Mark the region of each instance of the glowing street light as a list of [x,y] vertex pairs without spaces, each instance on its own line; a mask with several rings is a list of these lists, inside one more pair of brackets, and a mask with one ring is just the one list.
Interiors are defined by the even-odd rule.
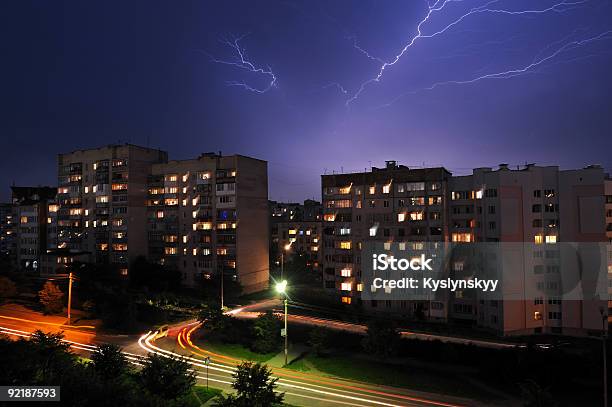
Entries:
[[288,315],[287,308],[287,280],[283,280],[276,284],[276,291],[284,296],[284,330],[281,331],[281,336],[284,336],[284,349],[285,361],[284,365],[286,366],[288,362],[288,342],[287,319],[287,313]]

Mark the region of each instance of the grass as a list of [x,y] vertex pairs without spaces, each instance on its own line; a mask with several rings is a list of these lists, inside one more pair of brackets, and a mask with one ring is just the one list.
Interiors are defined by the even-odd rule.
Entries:
[[217,396],[222,393],[222,390],[214,388],[206,388],[206,386],[197,385],[193,388],[191,400],[189,403],[190,406],[199,406],[206,403],[210,399]]
[[302,357],[298,359],[291,362],[286,366],[285,367],[296,371],[307,372],[311,370],[309,366],[307,364],[305,360],[306,359]]
[[484,390],[473,385],[460,375],[429,371],[426,369],[369,360],[347,356],[332,356],[328,357],[308,356],[306,358],[311,365],[322,373],[342,378],[389,386],[406,388],[428,392],[438,392],[457,396],[482,398]]
[[202,347],[206,350],[232,357],[237,359],[246,360],[257,362],[266,362],[277,354],[277,352],[262,354],[254,352],[240,344],[230,344],[214,341],[213,342],[205,341]]

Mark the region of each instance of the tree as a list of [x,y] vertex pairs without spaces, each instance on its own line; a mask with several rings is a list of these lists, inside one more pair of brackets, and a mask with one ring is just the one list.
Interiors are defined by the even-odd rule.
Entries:
[[205,328],[211,332],[217,332],[221,331],[229,325],[229,319],[232,318],[224,313],[219,303],[211,301],[203,305],[202,309],[198,312],[198,320],[203,324]]
[[2,302],[10,297],[14,297],[17,293],[16,286],[13,281],[6,277],[0,277],[0,302]]
[[382,358],[385,358],[393,354],[396,350],[400,339],[400,335],[394,323],[388,320],[372,320],[367,325],[367,335],[363,342],[363,346],[366,351]]
[[323,355],[328,352],[329,342],[329,332],[325,329],[321,327],[316,327],[310,331],[309,336],[309,343],[315,353],[319,356]]
[[195,373],[190,370],[190,365],[180,357],[166,357],[155,354],[149,354],[143,368],[140,372],[140,380],[149,393],[168,401],[180,399],[190,393],[196,381]]
[[555,401],[547,388],[543,388],[534,381],[532,380],[528,380],[524,382],[519,384],[521,390],[523,402],[523,407],[553,407],[559,404]]
[[94,370],[105,380],[121,377],[128,369],[127,360],[121,351],[121,348],[113,344],[103,344],[93,353],[91,358],[93,363]]
[[234,380],[232,386],[238,394],[225,396],[221,395],[215,399],[215,405],[219,407],[268,407],[281,405],[284,398],[284,393],[276,393],[277,383],[278,378],[271,379],[271,371],[267,366],[259,363],[248,362],[244,362],[237,366],[237,370],[233,375]]
[[255,338],[252,345],[252,349],[256,352],[261,353],[269,353],[277,350],[280,344],[280,321],[271,311],[267,311],[266,313],[259,316],[254,323],[253,330]]
[[59,313],[63,310],[63,299],[64,295],[60,289],[53,282],[47,281],[44,285],[42,290],[38,292],[39,296],[39,300],[45,309],[45,312],[50,314]]

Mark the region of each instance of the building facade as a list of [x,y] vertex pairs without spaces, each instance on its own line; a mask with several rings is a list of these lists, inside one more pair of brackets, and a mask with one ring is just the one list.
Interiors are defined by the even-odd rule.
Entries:
[[[389,161],[384,169],[373,168],[371,172],[322,176],[323,207],[323,271],[325,287],[337,294],[344,304],[360,303],[366,310],[373,312],[389,312],[405,317],[454,322],[480,326],[502,335],[541,333],[560,333],[580,335],[601,330],[601,300],[583,301],[560,301],[560,282],[555,282],[554,270],[558,270],[558,242],[606,242],[604,172],[598,165],[576,170],[560,171],[558,167],[543,167],[529,165],[515,171],[503,164],[496,170],[489,168],[477,168],[469,176],[452,176],[445,168],[409,169]],[[367,288],[361,283],[360,248],[365,241],[392,242],[415,245],[422,243],[469,246],[475,243],[523,243],[520,253],[507,253],[503,250],[493,266],[502,271],[527,276],[515,279],[516,284],[541,286],[547,289],[546,297],[514,302],[469,296],[464,296],[461,292],[427,301],[360,301],[360,291]],[[450,266],[455,274],[469,276],[472,271],[458,261]],[[517,257],[525,260],[519,264],[513,262]]]
[[58,248],[89,253],[89,261],[99,264],[107,264],[116,269],[121,275],[127,275],[130,263],[138,256],[147,256],[146,214],[147,182],[153,164],[167,162],[167,152],[126,144],[70,152],[58,155]]
[[0,203],[0,257],[10,261],[15,257],[15,226],[14,209],[12,203]]
[[[341,301],[346,304],[360,303],[362,289],[360,249],[364,241],[388,242],[393,241],[420,242],[441,242],[449,240],[448,221],[448,185],[451,174],[443,168],[411,169],[388,160],[385,168],[373,167],[371,172],[322,175],[323,217],[323,273],[324,287],[340,294]],[[409,316],[422,310],[423,304],[387,301],[384,305],[383,311],[395,312]],[[375,300],[362,303],[367,310],[377,311],[382,308]],[[432,313],[432,318],[446,318],[442,312]]]
[[285,204],[273,202],[271,206],[271,216],[270,221],[272,249],[275,256],[274,263],[280,262],[280,253],[284,252],[286,261],[290,256],[300,255],[305,257],[307,271],[320,276],[322,259],[322,203],[312,200],[307,200],[302,204]]
[[194,286],[199,279],[208,278],[214,274],[234,277],[239,282],[246,293],[262,290],[267,287],[269,274],[268,255],[268,204],[267,165],[265,161],[239,155],[223,156],[219,154],[210,153],[191,160],[173,161],[152,165],[147,187],[147,219],[148,253],[151,260],[179,270],[185,283]]
[[12,194],[13,216],[16,222],[14,230],[15,257],[17,266],[22,270],[43,273],[51,273],[55,271],[56,259],[48,256],[47,251],[57,247],[57,215],[58,207],[56,201],[57,188],[51,187],[23,187],[11,186]]

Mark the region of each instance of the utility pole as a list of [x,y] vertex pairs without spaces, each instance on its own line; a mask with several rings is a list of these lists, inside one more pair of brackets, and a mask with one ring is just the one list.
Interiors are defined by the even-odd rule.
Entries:
[[288,304],[286,292],[285,294],[284,303],[284,334],[285,332],[284,339],[284,351],[285,361],[284,366],[287,366],[288,362],[288,341],[287,320],[287,302]]
[[220,297],[221,301],[221,308],[223,311],[224,305],[224,273],[222,268],[220,273],[221,285],[221,293]]
[[72,291],[73,277],[73,273],[71,272],[70,271],[69,276],[68,300],[67,311],[68,325],[72,324],[71,323],[71,307]]

